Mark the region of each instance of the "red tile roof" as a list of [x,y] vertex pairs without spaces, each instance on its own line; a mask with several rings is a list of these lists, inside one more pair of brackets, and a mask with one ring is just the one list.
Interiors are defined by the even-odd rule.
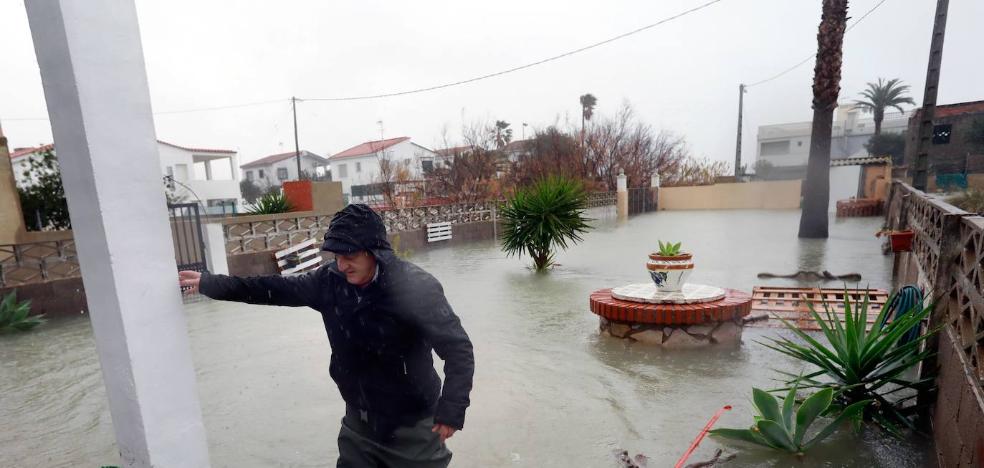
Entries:
[[10,158],[11,160],[30,155],[39,152],[47,150],[53,149],[53,144],[47,144],[39,147],[21,148],[16,149],[10,153]]
[[474,145],[469,145],[465,146],[462,146],[446,148],[436,150],[435,153],[442,156],[450,156],[462,154],[474,150]]
[[[244,169],[247,169],[264,166],[268,165],[295,157],[297,153],[294,151],[271,155],[239,166]],[[301,150],[302,157],[311,157],[323,162],[327,162],[325,159],[317,155],[306,150]]]
[[160,140],[157,140],[158,143],[173,147],[179,149],[196,153],[213,153],[230,154],[234,154],[238,151],[233,150],[221,149],[195,148],[181,146],[171,143]]
[[365,142],[336,154],[329,157],[330,160],[334,160],[360,156],[371,154],[385,149],[397,144],[410,140],[409,136],[389,139]]

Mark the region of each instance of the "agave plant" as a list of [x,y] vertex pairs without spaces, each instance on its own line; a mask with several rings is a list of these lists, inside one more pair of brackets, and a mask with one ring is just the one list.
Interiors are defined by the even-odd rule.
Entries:
[[897,311],[894,319],[889,321],[889,300],[868,330],[869,303],[867,297],[861,302],[853,302],[845,290],[843,323],[831,310],[830,305],[824,302],[825,317],[820,315],[810,303],[809,312],[821,329],[827,343],[823,343],[785,320],[779,318],[802,342],[795,342],[788,338],[769,338],[771,343],[761,343],[781,353],[816,366],[819,370],[802,376],[785,373],[788,383],[806,388],[833,389],[835,402],[844,407],[861,401],[874,400],[876,404],[866,408],[864,417],[874,421],[894,434],[898,434],[898,423],[916,429],[903,408],[905,401],[914,398],[912,394],[899,398],[897,392],[925,388],[933,383],[933,377],[917,380],[907,379],[904,374],[932,354],[933,350],[920,351],[920,344],[938,330],[932,330],[912,340],[901,339],[928,317],[934,307],[915,304],[910,311]]
[[658,252],[660,256],[676,256],[680,254],[681,248],[681,243],[679,242],[675,244],[668,242],[658,241],[659,246],[659,250]]
[[833,433],[846,421],[854,420],[871,401],[865,400],[857,402],[847,407],[835,418],[824,427],[807,439],[810,427],[820,416],[827,413],[831,408],[834,392],[831,388],[824,389],[805,399],[798,409],[794,410],[797,389],[794,385],[788,392],[780,408],[776,397],[763,390],[753,388],[753,404],[759,413],[750,429],[736,429],[722,428],[709,431],[711,435],[748,442],[769,448],[802,454]]
[[253,215],[287,213],[294,209],[284,194],[279,191],[271,191],[264,195],[255,203],[250,205],[247,210],[247,213]]
[[14,291],[4,297],[0,304],[0,333],[4,333],[20,331],[28,331],[46,322],[42,314],[33,316],[29,316],[31,304],[30,300],[18,303],[16,299],[16,291]]
[[588,196],[580,182],[574,180],[560,177],[551,177],[541,181],[526,189],[517,191],[515,195],[507,201],[500,212],[503,219],[502,248],[507,254],[521,255],[525,252],[533,259],[535,270],[541,271],[552,265],[556,248],[566,249],[568,245],[582,241],[580,234],[587,232],[589,219],[583,216]]

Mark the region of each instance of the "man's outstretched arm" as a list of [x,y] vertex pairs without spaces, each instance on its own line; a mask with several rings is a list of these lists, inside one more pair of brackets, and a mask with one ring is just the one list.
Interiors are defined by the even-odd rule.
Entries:
[[315,270],[298,276],[287,277],[276,275],[249,277],[241,277],[184,271],[179,272],[179,283],[191,293],[198,292],[213,299],[267,305],[289,306],[296,307],[313,305],[319,290],[319,271]]

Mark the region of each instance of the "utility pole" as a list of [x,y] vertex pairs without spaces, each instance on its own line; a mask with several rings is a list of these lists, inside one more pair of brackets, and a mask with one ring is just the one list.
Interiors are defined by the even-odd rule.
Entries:
[[376,122],[379,127],[380,133],[380,140],[383,140],[384,138],[384,129],[383,122],[384,121],[380,120]]
[[291,98],[293,117],[294,130],[295,150],[295,156],[297,168],[297,180],[302,180],[301,160],[301,156],[299,148],[298,135],[297,119],[296,108],[296,104],[298,100],[296,97],[292,96]]
[[741,166],[742,135],[743,104],[743,95],[746,93],[744,84],[739,84],[739,103],[738,110],[737,133],[735,164],[734,173],[736,178],[742,175]]
[[928,149],[933,135],[933,126],[938,89],[949,0],[938,0],[937,5],[931,42],[931,47],[927,72],[922,109],[919,111],[920,123],[915,160],[910,171],[914,188],[925,191],[927,187],[929,167]]

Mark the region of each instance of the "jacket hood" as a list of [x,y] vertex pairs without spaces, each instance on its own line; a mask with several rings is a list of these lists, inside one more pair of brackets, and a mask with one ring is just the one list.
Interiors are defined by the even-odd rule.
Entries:
[[365,204],[350,204],[334,215],[329,225],[328,231],[325,235],[322,250],[337,252],[346,252],[364,250],[370,251],[380,262],[387,263],[393,258],[392,249],[387,237],[386,228],[381,217]]

